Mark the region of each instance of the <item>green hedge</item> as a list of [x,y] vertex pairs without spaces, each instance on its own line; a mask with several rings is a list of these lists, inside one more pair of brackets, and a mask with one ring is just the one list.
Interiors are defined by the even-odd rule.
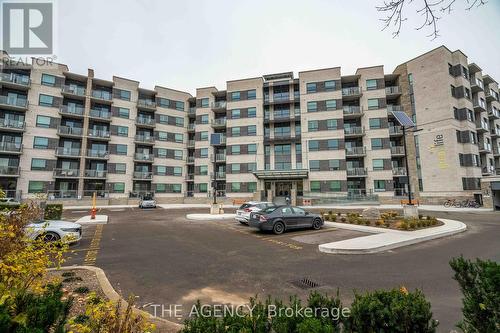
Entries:
[[459,284],[464,297],[462,301],[463,305],[463,320],[457,325],[463,332],[500,332],[500,264],[489,260],[485,261],[478,259],[474,262],[460,257],[451,260],[450,265],[455,272],[454,278]]
[[61,204],[47,204],[45,209],[45,213],[44,215],[45,219],[50,220],[56,220],[61,219],[63,210],[63,205]]
[[20,206],[19,204],[15,205],[9,204],[0,204],[0,211],[2,211],[6,209],[9,210],[14,210],[19,208]]

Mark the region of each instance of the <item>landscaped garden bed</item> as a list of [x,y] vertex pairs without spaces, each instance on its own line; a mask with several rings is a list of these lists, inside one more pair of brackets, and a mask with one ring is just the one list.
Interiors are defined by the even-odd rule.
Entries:
[[367,218],[362,215],[363,214],[350,212],[350,213],[343,214],[339,212],[330,211],[326,212],[323,211],[319,213],[323,216],[325,221],[344,223],[369,226],[399,230],[410,231],[428,228],[442,225],[444,224],[434,217],[421,215],[417,218],[406,218],[395,211],[390,211],[381,213],[379,218]]

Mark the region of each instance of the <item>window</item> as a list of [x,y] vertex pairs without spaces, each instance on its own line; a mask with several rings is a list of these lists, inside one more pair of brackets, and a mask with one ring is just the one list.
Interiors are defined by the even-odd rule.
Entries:
[[[182,133],[175,133],[174,136],[174,141],[177,143],[183,143],[184,141],[184,137]],[[207,134],[207,141],[208,139],[208,132]]]
[[317,84],[315,83],[307,83],[306,87],[307,91],[307,93],[315,93],[317,90]]
[[369,121],[369,125],[370,129],[378,129],[382,128],[381,119],[379,118],[370,118]]
[[158,165],[160,166],[156,166],[156,171],[157,175],[161,175],[162,176],[166,175],[167,171],[167,167],[165,166]]
[[333,80],[329,80],[331,81],[326,81],[324,82],[325,90],[326,91],[334,91],[336,88],[336,82]]
[[464,88],[464,96],[468,99],[470,99],[471,98],[470,91],[468,88]]
[[47,128],[49,128],[50,127],[51,117],[47,116],[44,116],[38,115],[36,121],[36,127]]
[[201,99],[201,106],[202,108],[206,108],[209,107],[209,100],[208,98],[205,98]]
[[167,132],[159,131],[157,133],[157,139],[160,141],[167,141],[168,137],[168,133]]
[[310,112],[317,112],[317,102],[308,102],[307,105],[307,111]]
[[240,92],[238,91],[234,91],[236,92],[232,92],[231,95],[231,100],[234,101],[239,101],[240,99]]
[[115,166],[115,173],[120,174],[125,174],[126,172],[126,163],[116,163]]
[[129,119],[130,114],[130,110],[128,108],[118,107],[117,110],[117,116],[121,118],[128,119]]
[[184,127],[184,119],[180,117],[175,117],[175,126],[180,127]]
[[383,143],[381,138],[372,138],[371,141],[371,146],[372,150],[378,150],[383,149]]
[[117,183],[113,183],[112,188],[113,192],[116,193],[124,193],[125,191],[125,183],[123,182],[119,182]]
[[256,134],[256,125],[249,125],[247,128],[247,135],[250,136],[255,136]]
[[130,101],[131,96],[131,92],[126,90],[119,90],[118,98],[122,100]]
[[310,191],[313,192],[320,192],[321,190],[321,188],[320,181],[310,181]]
[[40,149],[47,149],[48,147],[49,139],[45,137],[36,137],[35,135],[34,139],[33,148]]
[[209,118],[208,114],[203,114],[205,115],[201,115],[200,120],[200,124],[208,124],[209,122]]
[[200,132],[200,140],[203,141],[208,141],[208,131],[204,131]]
[[128,137],[128,127],[124,126],[117,126],[117,135],[119,136]]
[[156,102],[159,107],[169,108],[170,104],[170,100],[169,100],[165,98],[157,97]]
[[231,135],[234,137],[239,137],[241,132],[241,131],[240,127],[232,127],[231,130]]
[[248,118],[255,118],[256,116],[256,108],[248,108],[247,113]]
[[341,181],[339,180],[333,180],[329,181],[329,191],[334,192],[340,192],[341,190]]
[[240,164],[238,163],[236,163],[231,165],[231,173],[235,174],[239,174],[240,172]]
[[53,106],[54,100],[54,96],[47,95],[41,94],[39,96],[39,105],[42,106]]
[[55,86],[56,81],[56,77],[52,75],[46,74],[42,74],[41,80],[41,84],[43,85],[50,86]]
[[234,119],[240,119],[241,115],[241,110],[237,109],[235,109],[231,111],[231,118]]
[[198,189],[200,193],[206,193],[207,191],[207,187],[208,189],[207,183],[199,183],[201,184],[196,184],[198,185]]
[[167,156],[167,150],[164,148],[158,148],[157,151],[157,156],[161,158],[166,158]]
[[330,130],[336,130],[337,128],[337,119],[328,119],[327,122],[327,129]]
[[256,163],[249,163],[248,162],[247,167],[248,172],[253,172],[257,170],[257,168]]
[[373,170],[375,171],[384,170],[384,160],[382,159],[374,159],[372,160]]
[[240,145],[234,145],[232,146],[231,147],[231,153],[234,155],[239,155],[240,153]]
[[31,170],[45,170],[47,166],[47,160],[43,159],[33,158],[31,162]]
[[[174,150],[174,159],[178,160],[182,160],[183,158],[183,151],[181,150]],[[208,150],[207,148],[203,148],[206,149],[206,154],[205,158],[206,157],[208,156]]]
[[309,152],[310,151],[318,151],[319,149],[319,141],[315,140],[312,140],[308,141]]
[[379,99],[368,99],[367,101],[368,105],[368,109],[370,110],[374,109],[378,109],[379,107]]
[[127,155],[127,145],[125,144],[117,144],[116,147],[116,154],[119,155]]
[[237,182],[233,182],[232,184],[231,182],[231,192],[240,192],[241,188],[241,183]]
[[329,163],[329,170],[331,171],[335,171],[340,170],[340,160],[336,159],[333,159],[328,161]]
[[316,120],[311,120],[309,121],[308,122],[308,130],[309,132],[313,132],[318,131],[319,127],[319,122]]
[[255,192],[256,190],[256,182],[251,182],[247,183],[247,192]]
[[248,90],[247,95],[247,99],[250,100],[256,99],[256,90]]
[[328,150],[338,150],[339,148],[339,140],[337,139],[329,139],[327,142]]
[[159,123],[164,124],[168,124],[168,122],[169,116],[167,115],[159,114]]
[[250,144],[247,146],[248,154],[256,154],[257,150],[257,144]]
[[310,160],[309,163],[309,167],[310,171],[320,171],[320,161],[318,160]]
[[172,193],[181,193],[182,188],[182,184],[171,184]]
[[201,148],[200,151],[200,157],[203,158],[207,158],[208,156],[208,148]]
[[[184,111],[185,105],[184,107],[184,102],[180,101],[175,101],[175,109],[179,111]],[[174,184],[174,186],[177,185],[181,185],[179,184]]]
[[374,191],[379,192],[385,191],[386,189],[386,181],[384,180],[374,180]]
[[413,77],[412,73],[409,73],[408,76],[408,81],[410,85],[413,85]]
[[336,110],[337,108],[337,101],[335,100],[326,100],[326,110],[328,111],[332,110]]
[[173,170],[173,175],[176,176],[182,176],[182,167],[174,167]]
[[40,193],[44,192],[45,182],[43,181],[29,181],[28,189],[28,193]]
[[367,91],[368,90],[373,90],[377,89],[377,80],[375,79],[368,79],[370,80],[366,80]]

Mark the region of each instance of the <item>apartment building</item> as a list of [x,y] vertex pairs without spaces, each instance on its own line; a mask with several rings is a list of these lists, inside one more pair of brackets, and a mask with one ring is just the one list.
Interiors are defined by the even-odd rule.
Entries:
[[[497,82],[460,51],[452,52],[443,46],[399,65],[392,73],[386,73],[383,66],[360,68],[353,74],[344,75],[339,67],[299,72],[296,78],[292,72],[228,81],[225,90],[209,87],[197,89],[196,95],[158,86],[153,89],[145,89],[136,81],[113,76],[111,81],[95,78],[91,68],[86,75],[71,73],[66,65],[38,66],[35,62],[29,66],[3,67],[0,81],[0,186],[11,196],[28,198],[42,192],[51,200],[75,200],[81,202],[94,193],[111,203],[126,203],[146,193],[153,193],[159,202],[209,201],[214,194],[221,200],[248,198],[279,201],[289,195],[296,204],[307,198],[322,201],[364,200],[368,198],[382,202],[397,202],[408,194],[405,154],[406,143],[411,190],[421,202],[441,202],[448,198],[474,198],[489,206],[500,205],[499,183],[500,165],[500,109]],[[418,131],[405,134],[390,111],[405,111],[417,124]]]

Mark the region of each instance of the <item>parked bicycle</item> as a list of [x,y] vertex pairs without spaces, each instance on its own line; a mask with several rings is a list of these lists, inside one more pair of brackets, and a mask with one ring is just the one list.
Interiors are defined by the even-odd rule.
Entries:
[[449,207],[462,208],[478,208],[481,206],[474,200],[468,199],[461,201],[454,199],[449,199],[444,202],[444,207],[451,208]]

